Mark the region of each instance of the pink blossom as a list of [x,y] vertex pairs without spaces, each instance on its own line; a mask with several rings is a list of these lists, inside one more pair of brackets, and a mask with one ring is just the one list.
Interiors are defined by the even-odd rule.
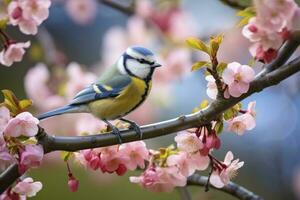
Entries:
[[257,15],[257,17],[260,21],[260,23],[263,27],[271,32],[279,32],[285,27],[290,27],[292,18],[298,7],[294,0],[255,0],[254,3],[256,9]]
[[17,184],[17,185],[13,187],[12,191],[20,195],[28,197],[32,197],[36,195],[36,193],[40,191],[42,188],[42,183],[40,182],[34,182],[32,178],[28,177],[18,183]]
[[91,169],[96,170],[100,168],[101,168],[102,165],[100,157],[100,151],[96,149],[86,149],[88,150],[83,150],[78,153],[75,154],[77,160],[84,166]]
[[250,113],[246,113],[231,119],[233,120],[228,121],[228,130],[236,133],[239,135],[243,135],[246,130],[252,130],[256,125],[256,123],[254,118]]
[[24,150],[25,151],[21,152],[20,163],[21,169],[27,169],[31,167],[33,167],[34,168],[39,166],[40,165],[43,158],[44,150],[43,152],[43,147],[40,145],[26,145]]
[[13,63],[14,62],[19,62],[22,60],[24,53],[25,55],[25,51],[24,49],[29,47],[30,46],[30,42],[29,41],[25,43],[15,43],[11,44],[6,48],[0,52],[0,63],[3,65],[7,66],[11,66]]
[[175,138],[175,140],[177,144],[178,149],[191,153],[195,152],[203,148],[203,144],[201,140],[195,135],[197,134],[186,132],[181,132],[180,134],[179,132]]
[[18,137],[22,135],[25,136],[30,137],[35,136],[38,132],[38,126],[39,121],[37,118],[33,117],[31,113],[27,112],[24,112],[19,114],[14,118],[10,119],[10,120],[4,131],[4,134],[8,136],[14,137]]
[[146,149],[146,144],[142,141],[135,141],[137,142],[133,142],[120,145],[119,150],[119,154],[120,154],[128,159],[128,162],[124,163],[126,167],[130,170],[134,170],[139,166],[140,168],[144,168],[145,166],[145,160],[148,160],[149,156],[149,153],[147,147]]
[[22,14],[25,19],[31,19],[33,20],[38,24],[36,25],[40,25],[43,21],[47,19],[49,15],[49,8],[51,4],[51,1],[49,0],[21,0],[20,2],[20,6],[22,9]]
[[271,48],[265,51],[262,46],[258,43],[254,43],[256,44],[251,45],[249,49],[250,52],[253,57],[258,60],[263,62],[264,63],[269,63],[276,58],[278,53],[276,49]]
[[124,172],[124,166],[128,161],[129,163],[128,157],[126,157],[119,153],[119,147],[117,146],[109,146],[111,147],[107,147],[101,148],[101,153],[100,157],[102,165],[101,167],[101,171],[110,173],[117,172],[117,170]]
[[72,19],[77,23],[83,25],[89,23],[96,17],[97,11],[97,2],[94,0],[67,0],[66,3],[65,7],[67,12]]
[[244,27],[242,31],[243,35],[247,38],[252,42],[254,42],[260,44],[264,51],[266,51],[271,48],[274,49],[278,49],[281,45],[283,41],[283,37],[277,32],[271,31],[273,32],[269,32],[262,27],[257,23],[257,17],[256,19],[255,17],[248,21],[250,22],[245,26]]
[[138,183],[142,186],[151,191],[156,192],[171,192],[175,187],[180,186],[182,186],[181,187],[186,185],[186,177],[179,173],[178,168],[174,166],[170,167],[164,167],[166,168],[158,167],[151,167],[146,170],[141,176],[137,177],[130,177],[130,181],[134,183]]
[[18,25],[21,31],[26,34],[31,34],[35,35],[37,32],[37,26],[41,24],[49,15],[49,8],[51,4],[50,0],[21,0],[17,1],[13,1],[8,5],[8,9],[9,21],[14,26]]
[[255,73],[253,69],[247,65],[240,65],[242,64],[235,62],[231,62],[233,63],[229,63],[227,67],[224,71],[222,75],[222,77],[224,81],[224,83],[228,85],[228,91],[230,95],[234,97],[238,97],[245,93],[249,90],[250,83],[255,77]]
[[218,92],[217,86],[215,82],[215,80],[212,75],[209,75],[204,78],[208,81],[207,86],[207,91],[206,89],[207,94],[210,98],[215,100],[217,96]]
[[196,171],[194,170],[204,170],[208,167],[209,163],[209,159],[208,156],[200,156],[202,155],[198,152],[190,155],[186,152],[185,152],[182,151],[177,154],[171,155],[167,158],[167,165],[170,166],[176,166],[181,174],[186,177],[190,176],[191,175]]
[[[11,117],[10,116],[10,112],[6,107],[2,106],[0,108],[0,134],[2,138],[2,133],[6,127]],[[1,139],[0,140],[0,144],[2,144]]]
[[72,176],[70,178],[69,176],[68,185],[68,186],[71,192],[76,192],[78,189],[79,185],[79,181]]
[[233,160],[233,155],[231,151],[228,151],[226,155],[223,164],[224,162],[225,167],[221,166],[222,170],[217,169],[219,168],[214,169],[214,170],[210,178],[210,183],[214,186],[218,188],[222,188],[223,187],[229,183],[230,179],[234,178],[237,174],[237,170],[243,166],[244,164],[244,162],[239,162],[239,159]]

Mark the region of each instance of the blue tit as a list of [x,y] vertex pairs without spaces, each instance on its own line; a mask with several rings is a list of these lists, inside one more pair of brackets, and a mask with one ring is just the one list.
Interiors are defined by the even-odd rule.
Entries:
[[42,120],[54,116],[69,113],[90,113],[102,120],[112,129],[113,133],[117,135],[120,143],[121,141],[120,131],[107,120],[112,120],[119,119],[130,124],[130,128],[132,128],[142,137],[141,132],[138,125],[134,122],[124,118],[123,117],[134,110],[142,104],[148,96],[151,89],[152,81],[152,76],[156,68],[162,66],[156,62],[154,55],[150,50],[142,47],[135,46],[133,47],[129,47],[120,57],[115,64],[106,71],[103,74],[96,82],[88,86],[78,93],[68,105],[45,113],[38,116],[38,120]]

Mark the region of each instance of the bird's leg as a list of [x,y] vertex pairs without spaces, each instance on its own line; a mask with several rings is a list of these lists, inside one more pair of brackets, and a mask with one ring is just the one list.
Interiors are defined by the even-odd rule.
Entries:
[[120,120],[126,122],[130,124],[130,127],[129,128],[134,130],[137,134],[138,135],[140,136],[140,139],[143,139],[143,135],[139,126],[136,122],[126,119],[122,118],[120,118]]
[[112,125],[109,121],[105,120],[102,120],[112,129],[114,136],[115,134],[118,138],[120,144],[122,144],[122,141],[121,134],[118,128]]

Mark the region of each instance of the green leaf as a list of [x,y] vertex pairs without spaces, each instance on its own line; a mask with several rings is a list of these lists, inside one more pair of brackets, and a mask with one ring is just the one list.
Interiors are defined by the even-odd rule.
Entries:
[[61,157],[65,162],[69,160],[68,159],[72,156],[73,156],[73,152],[61,151]]
[[205,61],[201,61],[194,63],[192,66],[192,71],[195,71],[200,69],[205,66],[211,66],[211,62]]
[[242,18],[238,24],[239,27],[246,25],[250,19],[256,15],[256,12],[254,7],[249,7],[241,11],[237,12],[237,16],[243,17]]
[[189,46],[193,48],[204,52],[208,54],[209,56],[210,54],[210,50],[208,46],[202,41],[200,39],[194,38],[188,38],[186,41],[186,42]]
[[209,105],[209,101],[205,99],[206,100],[204,100],[201,102],[199,107],[201,108],[199,109],[204,109],[205,108]]
[[211,37],[210,42],[211,55],[214,57],[214,55],[215,57],[219,49],[219,47],[222,42],[224,37],[223,34],[221,34],[215,37]]
[[223,131],[224,125],[223,121],[218,121],[215,126],[215,130],[217,134],[219,134]]

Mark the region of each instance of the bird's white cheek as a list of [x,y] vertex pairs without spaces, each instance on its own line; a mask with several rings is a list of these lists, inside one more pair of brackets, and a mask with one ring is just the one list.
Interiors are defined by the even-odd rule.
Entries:
[[135,60],[127,60],[127,67],[130,71],[132,73],[137,76],[141,78],[146,78],[150,72],[150,68],[149,68],[148,64],[142,64],[138,62]]

